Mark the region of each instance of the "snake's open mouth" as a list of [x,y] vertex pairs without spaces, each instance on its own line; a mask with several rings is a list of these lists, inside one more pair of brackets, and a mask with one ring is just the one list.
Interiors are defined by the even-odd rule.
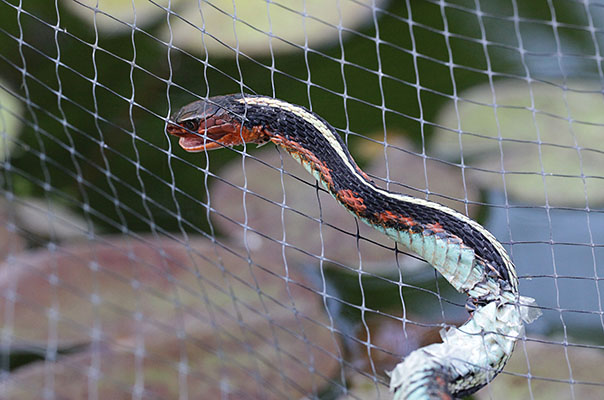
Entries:
[[198,152],[231,146],[241,142],[240,135],[238,136],[236,127],[231,123],[226,123],[223,121],[216,121],[212,119],[207,119],[199,128],[196,134],[179,125],[173,124],[169,124],[167,128],[167,132],[172,135],[180,137],[179,143],[182,148],[189,152]]
[[179,143],[182,148],[189,152],[198,152],[226,147],[241,145],[245,143],[264,143],[271,139],[271,133],[267,126],[260,124],[250,125],[244,102],[237,101],[232,103],[236,96],[229,95],[216,97],[206,100],[198,100],[183,107],[172,116],[167,128],[168,133],[180,138]]
[[189,152],[198,152],[203,151],[210,148],[209,147],[215,144],[218,148],[219,146],[217,143],[210,141],[206,138],[191,134],[186,135],[188,136],[184,136],[179,139],[179,143],[181,147],[185,150]]
[[198,152],[239,145],[246,143],[262,143],[268,140],[268,136],[264,130],[259,128],[249,129],[236,121],[226,121],[222,119],[208,118],[202,121],[196,133],[180,125],[173,123],[168,124],[167,131],[170,134],[179,137],[179,145],[188,152]]
[[222,145],[221,140],[228,133],[214,134],[208,134],[204,135],[203,133],[198,134],[194,134],[186,132],[184,135],[180,135],[179,143],[181,147],[185,150],[189,152],[198,152],[206,150],[210,150],[223,147],[224,146],[229,146],[226,144]]

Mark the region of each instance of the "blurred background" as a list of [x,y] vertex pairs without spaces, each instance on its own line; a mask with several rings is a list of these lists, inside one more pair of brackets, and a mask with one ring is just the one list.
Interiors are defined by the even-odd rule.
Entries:
[[253,145],[208,153],[187,154],[164,132],[169,116],[191,101],[228,93],[264,94],[305,106],[325,118],[341,133],[358,163],[382,187],[447,204],[485,225],[508,249],[518,269],[521,294],[536,298],[544,315],[529,327],[504,372],[473,399],[596,398],[604,397],[604,316],[602,299],[604,267],[604,3],[598,1],[434,0],[271,0],[155,1],[145,0],[0,0],[0,367],[3,398],[303,398],[342,399],[389,398],[387,371],[414,349],[440,340],[438,330],[465,322],[464,299],[425,263],[348,215],[291,157],[270,145],[257,149]]

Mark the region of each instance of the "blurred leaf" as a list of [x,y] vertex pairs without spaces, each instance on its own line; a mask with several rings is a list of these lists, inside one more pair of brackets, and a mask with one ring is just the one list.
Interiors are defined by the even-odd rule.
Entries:
[[[507,193],[515,199],[536,204],[545,204],[547,195],[548,205],[585,207],[587,200],[590,205],[601,204],[604,198],[604,147],[602,139],[604,132],[604,105],[599,82],[568,81],[565,88],[533,81],[530,85],[523,81],[499,81],[493,86],[483,85],[462,93],[456,107],[452,102],[443,110],[438,120],[439,129],[432,143],[432,152],[438,157],[444,157],[450,160],[459,160],[462,154],[469,179],[493,188],[502,189],[504,179]],[[461,135],[457,133],[458,128],[464,131]]]
[[[15,146],[15,141],[21,130],[21,122],[19,119],[21,115],[22,108],[19,102],[5,90],[0,90],[0,161],[4,161]],[[0,79],[0,89],[7,87],[7,85]]]
[[85,238],[90,232],[90,221],[87,222],[81,215],[77,214],[66,207],[55,201],[32,198],[19,198],[11,204],[16,221],[20,229],[40,237],[46,238],[50,238],[54,241],[64,241]]
[[[125,1],[121,0],[99,0],[97,9],[97,0],[82,0],[83,5],[72,1],[63,2],[71,11],[85,20],[91,25],[96,24],[99,30],[106,34],[121,34],[130,31],[128,24],[133,24],[136,17],[136,25],[143,28],[156,22],[170,14],[170,24],[165,26],[161,37],[179,47],[195,53],[204,53],[206,49],[209,54],[233,55],[235,48],[248,55],[268,55],[272,51],[291,51],[305,46],[314,47],[337,42],[343,30],[358,30],[361,24],[372,21],[372,2],[350,2],[344,6],[336,2],[326,3],[320,0],[274,1],[266,3],[243,0],[188,1],[178,0],[150,2],[146,0]],[[375,5],[379,6],[384,0],[378,0]]]
[[152,2],[145,0],[81,0],[77,2],[69,0],[62,2],[68,9],[85,20],[91,27],[94,23],[100,31],[105,34],[121,34],[131,30],[126,24],[134,24],[136,17],[136,25],[140,28],[144,28],[157,20],[162,16],[165,18],[167,11],[161,7],[168,7],[169,3],[173,4],[183,2],[179,0],[160,0]]
[[[208,325],[187,331],[187,335],[180,339],[175,333],[134,336],[128,341],[122,340],[117,344],[62,357],[54,364],[39,363],[22,368],[11,374],[10,379],[3,383],[3,396],[22,399],[36,399],[41,397],[46,387],[44,377],[51,373],[54,380],[54,396],[66,399],[80,399],[85,392],[97,392],[99,398],[114,399],[123,398],[137,390],[137,382],[145,382],[139,387],[144,398],[176,398],[184,392],[191,398],[220,398],[226,395],[235,397],[277,399],[302,396],[313,391],[313,385],[325,385],[327,377],[334,373],[338,362],[321,346],[329,344],[329,335],[325,341],[313,335],[310,343],[305,343],[299,335],[300,325],[296,318],[277,319],[270,321],[256,321],[243,327],[235,321],[216,327]],[[91,383],[90,372],[96,376]],[[311,324],[306,324],[306,328],[312,329]]]
[[270,55],[272,51],[280,53],[308,47],[317,48],[337,42],[340,34],[346,34],[346,30],[355,31],[364,23],[372,21],[372,6],[380,6],[383,0],[372,1],[348,2],[344,5],[338,2],[326,2],[321,0],[271,1],[266,3],[243,0],[217,0],[212,2],[189,1],[186,6],[178,8],[179,3],[173,2],[172,8],[183,18],[171,18],[169,27],[164,30],[163,37],[166,41],[172,40],[176,46],[198,54],[206,52],[211,55],[233,56],[236,49],[249,56]]
[[0,262],[3,262],[8,255],[13,256],[23,250],[25,246],[25,239],[17,233],[17,227],[14,222],[14,218],[7,206],[5,201],[0,201]]
[[[60,348],[91,342],[94,346],[84,353],[64,356],[55,364],[34,365],[20,369],[3,388],[6,393],[19,393],[18,398],[38,398],[45,388],[43,376],[51,369],[56,383],[55,394],[73,399],[90,390],[89,366],[95,361],[99,367],[94,384],[103,398],[111,398],[131,392],[142,375],[149,395],[173,398],[183,389],[182,379],[186,379],[189,396],[200,399],[206,393],[261,393],[263,398],[298,397],[327,383],[339,364],[337,343],[324,313],[323,298],[302,275],[291,268],[284,270],[280,254],[250,254],[251,265],[245,257],[238,257],[203,239],[194,239],[183,245],[171,240],[145,238],[141,241],[97,237],[95,241],[23,254],[0,266],[0,290],[8,295],[1,300],[0,311],[5,315],[13,315],[12,320],[4,320],[3,329],[11,335],[13,345],[29,343],[33,346],[47,346],[51,339]],[[240,248],[235,254],[246,253]]]
[[[604,398],[604,388],[601,383],[602,379],[602,365],[604,361],[604,353],[598,349],[581,346],[560,345],[568,339],[560,339],[559,343],[549,338],[543,338],[543,342],[537,341],[517,342],[515,350],[503,373],[498,376],[492,383],[478,392],[474,396],[480,400],[506,398],[514,399],[559,400],[572,398],[583,399],[597,399]],[[532,377],[527,380],[527,373]]]

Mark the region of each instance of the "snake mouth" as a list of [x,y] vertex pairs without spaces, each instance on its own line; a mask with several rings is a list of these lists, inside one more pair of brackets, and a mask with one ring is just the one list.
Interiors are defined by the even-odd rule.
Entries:
[[180,125],[170,123],[167,128],[167,132],[172,135],[179,137],[179,145],[188,152],[198,152],[220,148],[233,146],[242,142],[241,136],[236,126],[232,123],[221,120],[216,120],[213,118],[208,118],[200,124],[197,132],[192,132]]
[[166,129],[167,133],[179,137],[179,144],[186,152],[199,152],[221,148],[241,145],[245,143],[263,143],[270,140],[271,134],[265,125],[252,125],[247,117],[242,116],[243,112],[237,108],[242,105],[238,102],[232,104],[228,102],[233,96],[215,97],[214,101],[208,102],[201,100],[186,105],[173,115]]
[[263,143],[270,139],[266,131],[259,126],[250,129],[238,122],[234,121],[225,121],[221,119],[209,118],[200,123],[197,132],[193,132],[176,123],[170,123],[167,127],[167,132],[172,135],[179,137],[179,144],[186,152],[199,152],[240,145],[244,143]]
[[196,134],[188,132],[180,135],[179,144],[182,148],[188,152],[199,152],[207,150],[211,150],[219,148],[233,146],[229,143],[233,140],[224,140],[226,136],[231,134],[227,132],[217,132],[211,133],[207,131],[203,132],[203,131]]
[[224,147],[219,143],[210,141],[206,138],[190,134],[191,135],[181,137],[179,140],[179,144],[182,148],[188,152],[199,152]]

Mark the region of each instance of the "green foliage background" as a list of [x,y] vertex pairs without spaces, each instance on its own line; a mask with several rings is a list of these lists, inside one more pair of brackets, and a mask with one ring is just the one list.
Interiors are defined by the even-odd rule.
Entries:
[[[197,155],[183,154],[164,134],[167,115],[182,105],[200,97],[241,91],[242,83],[246,91],[271,95],[309,107],[309,93],[313,109],[336,127],[351,133],[351,146],[363,143],[355,135],[382,132],[384,127],[406,133],[416,142],[429,145],[433,119],[441,106],[465,88],[506,77],[524,78],[526,74],[518,48],[517,31],[524,36],[541,35],[545,48],[553,41],[552,11],[559,22],[586,24],[580,6],[569,2],[539,1],[513,3],[506,0],[485,2],[455,1],[442,4],[430,1],[401,2],[391,1],[386,11],[378,14],[377,28],[370,20],[359,33],[346,35],[342,53],[339,43],[306,52],[302,49],[276,56],[273,87],[270,55],[252,58],[244,55],[225,57],[197,56],[169,47],[154,36],[167,24],[164,17],[142,30],[115,36],[96,35],[94,27],[84,23],[60,3],[51,2],[4,0],[0,1],[0,79],[26,107],[17,151],[10,158],[11,178],[3,184],[18,196],[50,196],[88,217],[104,232],[135,231],[178,230],[178,206],[187,230],[207,230],[206,212],[201,203],[190,199],[204,199],[203,174],[189,167],[188,163],[205,167],[205,161]],[[556,29],[564,45],[577,48],[590,47],[591,38],[571,29]],[[236,156],[230,151],[212,158],[212,169]],[[558,63],[533,54],[543,66]],[[519,27],[515,27],[513,15],[520,17]],[[176,157],[166,153],[170,145]],[[346,62],[342,73],[341,58]]]

